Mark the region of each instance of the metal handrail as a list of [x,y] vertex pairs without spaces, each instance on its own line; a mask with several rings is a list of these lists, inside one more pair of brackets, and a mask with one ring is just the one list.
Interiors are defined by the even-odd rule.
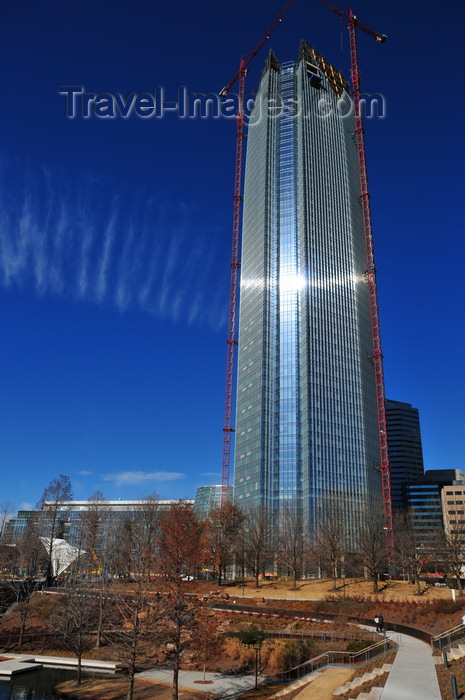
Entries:
[[465,624],[460,624],[435,636],[431,638],[430,642],[433,650],[437,648],[439,651],[443,651],[446,647],[450,647],[452,642],[457,640],[465,636]]
[[343,665],[350,665],[354,666],[366,663],[376,656],[381,653],[386,654],[390,649],[398,646],[393,640],[385,639],[358,652],[336,651],[329,651],[302,663],[280,674],[283,680],[285,677],[289,678],[295,674],[299,679],[303,672],[306,675],[312,673],[316,670],[323,667],[336,664]]

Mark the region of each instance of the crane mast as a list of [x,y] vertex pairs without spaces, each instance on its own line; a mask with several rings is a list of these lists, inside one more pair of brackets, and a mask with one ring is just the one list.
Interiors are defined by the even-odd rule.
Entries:
[[236,330],[238,283],[240,264],[239,259],[240,225],[242,203],[243,157],[243,142],[245,134],[245,117],[244,110],[245,78],[247,67],[269,37],[274,29],[292,5],[295,0],[288,0],[281,11],[249,54],[241,59],[240,66],[238,70],[224,88],[219,93],[221,97],[225,97],[238,79],[238,107],[236,115],[236,140],[233,209],[232,246],[230,269],[230,283],[227,344],[225,397],[224,412],[221,505],[229,500],[230,471],[232,432],[234,432],[233,421],[233,397],[236,338]]
[[348,15],[324,0],[317,0],[322,4],[348,22],[350,45],[351,73],[355,122],[355,138],[358,156],[360,179],[362,218],[363,222],[367,265],[366,276],[369,296],[372,338],[372,356],[375,378],[378,428],[380,451],[380,468],[382,489],[386,551],[389,562],[391,562],[394,551],[390,470],[386,420],[384,372],[380,330],[378,300],[372,229],[370,201],[367,173],[363,120],[360,108],[360,97],[361,93],[356,32],[357,27],[381,43],[387,39],[386,35],[375,32],[359,22],[351,9]]

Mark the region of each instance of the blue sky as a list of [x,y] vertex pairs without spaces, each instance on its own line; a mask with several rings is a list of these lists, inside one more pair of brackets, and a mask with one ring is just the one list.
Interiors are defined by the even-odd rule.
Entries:
[[[35,504],[52,478],[63,472],[70,477],[76,498],[86,498],[99,488],[106,498],[136,498],[155,491],[165,498],[194,497],[197,486],[220,482],[235,129],[230,118],[182,119],[170,111],[161,118],[143,118],[132,112],[128,118],[66,118],[66,97],[58,93],[59,86],[78,85],[87,93],[153,93],[155,86],[163,86],[166,100],[175,100],[178,85],[190,92],[218,92],[235,72],[242,54],[251,50],[283,5],[282,0],[262,1],[156,3],[152,0],[48,1],[17,0],[0,7],[0,54],[2,82],[0,93],[0,329],[1,336],[0,459],[3,474],[0,497],[20,507]],[[387,396],[419,407],[426,468],[465,468],[464,424],[463,127],[464,99],[462,86],[464,5],[458,0],[436,3],[359,0],[354,8],[361,22],[390,37],[382,46],[360,32],[359,49],[363,91],[382,93],[386,106],[385,118],[365,121]],[[268,48],[272,47],[280,60],[294,59],[302,37],[348,76],[349,60],[347,26],[318,2],[296,2],[250,67],[246,90],[255,89]]]

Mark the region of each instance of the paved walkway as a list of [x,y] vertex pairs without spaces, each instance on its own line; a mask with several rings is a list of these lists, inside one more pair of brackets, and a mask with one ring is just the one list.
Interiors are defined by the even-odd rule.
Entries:
[[[388,631],[386,635],[398,644],[398,650],[392,667],[379,700],[441,700],[439,685],[430,645],[415,638],[404,634]],[[207,686],[197,682],[203,679],[203,674],[199,672],[180,671],[179,680],[179,685],[189,689],[208,690],[213,697],[228,698],[235,698],[256,685],[254,676],[229,676],[220,674],[206,673],[206,680],[210,681]],[[170,684],[172,683],[172,671],[167,669],[139,672],[138,677],[151,679]],[[309,690],[313,689],[311,683]]]
[[441,700],[437,675],[430,645],[413,637],[404,634],[388,631],[387,636],[398,643],[398,650],[380,700]]
[[[379,700],[441,700],[437,676],[430,645],[415,638],[389,630],[386,635],[398,644],[398,652]],[[208,690],[212,697],[228,699],[238,698],[242,694],[255,686],[255,676],[235,676],[206,672],[205,677],[209,684],[203,684],[203,672],[181,671],[179,675],[179,686],[194,690]],[[3,654],[2,656],[16,659],[33,657],[36,662],[48,665],[53,664],[76,666],[78,661],[74,658],[65,658],[27,655]],[[156,680],[171,685],[172,681],[172,669],[155,669],[137,674],[137,677]],[[117,664],[109,662],[83,659],[83,666],[109,670],[113,670]],[[265,677],[259,677],[259,682],[264,681]]]
[[[185,688],[192,690],[199,690],[210,693],[212,697],[226,698],[230,699],[240,697],[240,695],[255,687],[255,676],[237,676],[214,673],[206,673],[205,678],[208,683],[203,685],[204,672],[194,671],[185,671],[181,670],[179,673],[179,686]],[[170,669],[155,669],[136,674],[136,677],[159,681],[171,685],[173,678],[173,671]],[[258,683],[262,682],[265,678],[259,676]]]

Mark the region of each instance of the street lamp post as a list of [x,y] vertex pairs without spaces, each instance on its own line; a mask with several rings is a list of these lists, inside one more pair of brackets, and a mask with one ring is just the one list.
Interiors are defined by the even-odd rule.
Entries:
[[258,688],[258,678],[259,664],[259,660],[260,646],[256,646],[254,647],[255,651],[255,690],[259,689]]
[[255,647],[255,690],[259,689],[258,688],[258,664],[259,646]]

